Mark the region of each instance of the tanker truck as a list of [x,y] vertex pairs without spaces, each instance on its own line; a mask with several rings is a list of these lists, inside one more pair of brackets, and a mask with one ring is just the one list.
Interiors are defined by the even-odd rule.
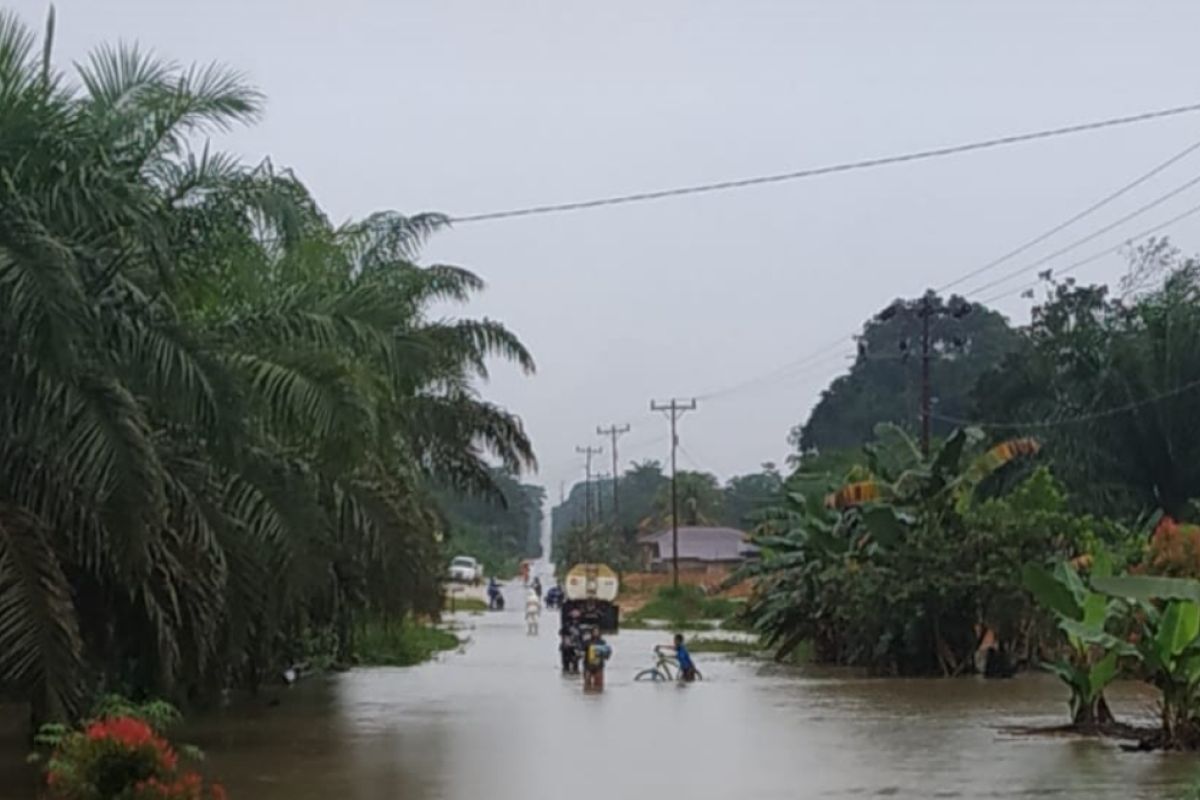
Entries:
[[574,611],[578,611],[580,624],[598,626],[603,633],[617,634],[619,625],[619,608],[615,603],[619,588],[619,580],[615,571],[606,565],[581,563],[573,566],[567,571],[564,590],[565,599],[561,612],[561,621],[565,626],[571,619]]

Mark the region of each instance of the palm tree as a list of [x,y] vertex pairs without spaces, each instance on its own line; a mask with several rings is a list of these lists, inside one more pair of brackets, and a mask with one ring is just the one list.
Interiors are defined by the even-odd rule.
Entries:
[[51,68],[49,31],[42,52],[15,16],[0,11],[0,347],[0,686],[33,698],[37,718],[62,717],[77,712],[89,689],[115,681],[173,697],[258,679],[291,656],[303,629],[332,625],[348,655],[355,621],[365,613],[399,614],[436,609],[439,523],[429,483],[494,491],[487,460],[493,456],[514,472],[534,464],[520,420],[481,398],[474,387],[494,355],[534,368],[528,352],[506,328],[492,321],[430,319],[427,310],[434,302],[463,301],[483,287],[474,275],[457,267],[416,265],[421,242],[447,222],[437,215],[378,214],[348,225],[333,227],[297,178],[266,163],[251,168],[209,148],[205,133],[255,119],[262,99],[241,77],[215,67],[180,68],[128,47],[100,49],[80,70],[76,87]]

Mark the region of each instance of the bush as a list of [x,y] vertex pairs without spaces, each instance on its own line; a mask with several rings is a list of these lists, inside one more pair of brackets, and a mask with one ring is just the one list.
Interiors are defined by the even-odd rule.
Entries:
[[456,648],[459,644],[458,638],[453,634],[441,629],[407,620],[399,621],[372,620],[361,627],[355,641],[355,655],[360,664],[375,666],[410,666],[429,660],[435,653]]
[[665,620],[671,623],[688,623],[704,620],[724,620],[732,617],[739,607],[739,602],[724,598],[707,596],[700,587],[683,585],[677,587],[665,587],[658,590],[653,599],[630,617],[634,621],[650,619]]
[[216,782],[206,786],[202,777],[194,771],[180,771],[177,752],[148,722],[133,716],[109,716],[87,723],[82,730],[74,730],[61,737],[47,765],[46,778],[49,796],[55,800],[214,800],[225,800],[225,790]]

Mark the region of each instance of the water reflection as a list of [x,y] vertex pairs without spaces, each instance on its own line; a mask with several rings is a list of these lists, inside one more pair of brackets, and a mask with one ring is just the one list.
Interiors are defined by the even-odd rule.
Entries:
[[[606,693],[584,697],[577,682],[557,674],[553,635],[525,637],[518,612],[465,618],[477,627],[467,651],[418,668],[362,670],[304,684],[283,694],[280,705],[211,716],[194,722],[185,735],[209,752],[209,767],[227,783],[233,798],[263,800],[425,800],[526,799],[560,795],[576,800],[686,796],[698,798],[976,797],[1161,798],[1187,782],[1195,763],[1188,757],[1123,753],[1109,743],[1066,737],[1033,737],[1011,733],[1008,726],[1060,723],[1066,699],[1053,677],[1033,675],[1009,681],[861,680],[837,673],[783,669],[745,660],[704,660],[705,683],[689,687],[634,684],[631,676],[650,661],[650,649],[664,634],[632,630],[612,639],[616,652]],[[1126,717],[1151,711],[1149,694],[1129,683],[1114,691],[1113,706]]]

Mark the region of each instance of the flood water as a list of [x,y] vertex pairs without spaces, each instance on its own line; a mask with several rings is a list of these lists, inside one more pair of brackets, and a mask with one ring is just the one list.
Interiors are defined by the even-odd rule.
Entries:
[[[1110,743],[1068,737],[1026,736],[1007,732],[1009,727],[1062,723],[1066,696],[1052,676],[1028,675],[1010,681],[857,679],[841,673],[783,668],[752,660],[697,655],[706,680],[691,686],[633,683],[633,674],[652,662],[651,646],[667,637],[648,631],[627,631],[609,639],[615,650],[604,694],[584,695],[577,680],[559,676],[553,616],[546,614],[540,637],[527,637],[519,611],[457,617],[470,641],[464,649],[421,667],[366,669],[309,681],[281,693],[281,703],[196,719],[182,736],[208,753],[208,770],[225,782],[234,800],[490,800],[692,798],[1009,798],[1032,797],[1117,799],[1174,797],[1200,772],[1200,761],[1182,755],[1124,753]],[[1152,698],[1134,684],[1119,686],[1112,696],[1118,715],[1152,713]]]

